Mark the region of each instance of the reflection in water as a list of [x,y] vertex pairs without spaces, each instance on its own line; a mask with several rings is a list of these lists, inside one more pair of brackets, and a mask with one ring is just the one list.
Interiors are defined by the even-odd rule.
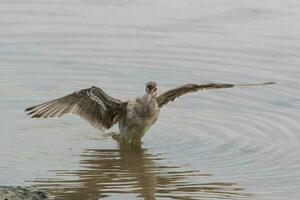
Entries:
[[168,198],[173,199],[197,199],[205,197],[223,199],[239,199],[252,197],[249,193],[244,192],[242,188],[237,187],[235,183],[224,182],[220,181],[216,182],[204,182],[213,175],[207,174],[194,170],[185,170],[179,167],[159,165],[157,161],[163,159],[156,155],[150,154],[147,150],[140,147],[133,149],[126,144],[118,141],[119,149],[87,149],[82,155],[82,159],[81,164],[83,169],[74,171],[58,171],[58,176],[65,176],[69,175],[79,177],[74,181],[66,181],[65,178],[61,180],[54,179],[36,180],[37,187],[47,189],[59,199],[97,199],[111,196],[121,194],[122,197],[118,197],[118,199],[122,198],[126,199],[126,194],[130,195],[134,195],[133,197],[144,199]]

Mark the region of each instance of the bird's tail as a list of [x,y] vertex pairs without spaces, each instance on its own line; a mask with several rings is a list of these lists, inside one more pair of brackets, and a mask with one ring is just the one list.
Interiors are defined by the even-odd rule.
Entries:
[[249,87],[253,86],[268,85],[277,83],[275,82],[263,82],[265,83],[261,83],[249,84],[240,84],[234,85],[237,87]]

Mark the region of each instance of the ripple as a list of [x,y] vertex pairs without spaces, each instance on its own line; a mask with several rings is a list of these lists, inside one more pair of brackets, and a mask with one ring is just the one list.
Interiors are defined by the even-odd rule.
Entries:
[[[0,184],[13,185],[32,184],[50,191],[60,199],[156,199],[299,199],[300,166],[299,85],[299,31],[298,3],[279,0],[275,2],[245,1],[242,6],[231,0],[225,2],[188,0],[184,2],[174,1],[96,1],[92,0],[76,1],[32,1],[13,0],[1,2],[0,23],[0,106],[2,123],[0,127],[1,137],[0,148],[1,162]],[[187,82],[225,82],[237,84],[276,81],[276,85],[208,91],[183,97],[162,109],[160,119],[144,138],[143,148],[137,150],[129,149],[102,135],[77,118],[67,117],[57,121],[46,120],[36,121],[23,117],[23,107],[73,92],[77,89],[97,85],[113,96],[124,99],[144,93],[144,83],[149,80],[157,80],[160,92]]]
[[[167,166],[158,164],[156,160],[163,159],[155,155],[149,154],[146,149],[134,150],[120,146],[120,150],[112,149],[96,149],[86,150],[82,157],[84,158],[81,162],[85,169],[74,171],[57,171],[58,177],[63,177],[61,180],[55,179],[36,180],[36,186],[49,190],[56,195],[58,199],[68,198],[75,199],[82,198],[88,189],[89,194],[94,193],[94,198],[119,193],[123,194],[130,193],[135,193],[145,198],[164,197],[179,199],[196,199],[211,196],[223,199],[230,197],[234,199],[249,197],[252,195],[242,190],[245,190],[234,183],[224,182],[205,182],[206,177],[213,176],[210,174],[206,174],[196,170],[187,170],[181,169],[175,166]],[[202,183],[197,184],[189,181],[190,177],[200,179],[204,179]],[[70,175],[78,177],[78,180],[66,181],[64,177]],[[74,184],[68,185],[74,182],[79,187],[74,187]]]

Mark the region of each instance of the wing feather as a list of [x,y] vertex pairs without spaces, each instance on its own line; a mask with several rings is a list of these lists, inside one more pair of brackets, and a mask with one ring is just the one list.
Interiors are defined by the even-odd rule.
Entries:
[[238,85],[232,84],[225,84],[215,83],[201,84],[203,85],[195,84],[186,84],[181,86],[167,91],[157,97],[158,106],[161,107],[167,104],[168,102],[173,101],[178,97],[185,94],[198,91],[201,90],[214,89],[229,88],[237,86],[240,87],[259,86],[266,85],[275,84],[275,82],[262,82],[264,83],[246,84],[236,84]]
[[186,84],[181,86],[167,91],[157,97],[158,106],[161,107],[167,104],[168,102],[173,101],[178,97],[188,93],[195,92],[201,90],[213,89],[228,88],[234,87],[234,84],[224,84],[212,83],[208,83],[210,84],[205,84],[201,85],[197,84]]
[[74,114],[78,115],[89,122],[95,127],[101,129],[106,128],[110,128],[113,124],[118,122],[115,119],[120,117],[124,112],[126,102],[122,102],[107,95],[102,89],[95,87],[84,89],[65,96],[60,98],[56,99],[34,106],[25,109],[26,112],[34,118],[46,118],[61,117],[67,114]]

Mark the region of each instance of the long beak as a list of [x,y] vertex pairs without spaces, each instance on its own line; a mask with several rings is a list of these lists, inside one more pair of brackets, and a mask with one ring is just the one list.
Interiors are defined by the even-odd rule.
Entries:
[[146,98],[147,103],[147,105],[150,101],[153,95],[153,92],[156,90],[150,90],[149,92],[148,90],[147,96],[147,100]]
[[150,102],[152,96],[151,93],[147,93],[146,99],[146,103],[144,107],[144,112],[147,113],[147,109]]
[[147,101],[147,105],[150,101],[152,96],[152,92],[150,92],[149,94],[148,92]]
[[150,93],[153,97],[154,92],[155,94],[157,90],[157,88],[153,88]]

